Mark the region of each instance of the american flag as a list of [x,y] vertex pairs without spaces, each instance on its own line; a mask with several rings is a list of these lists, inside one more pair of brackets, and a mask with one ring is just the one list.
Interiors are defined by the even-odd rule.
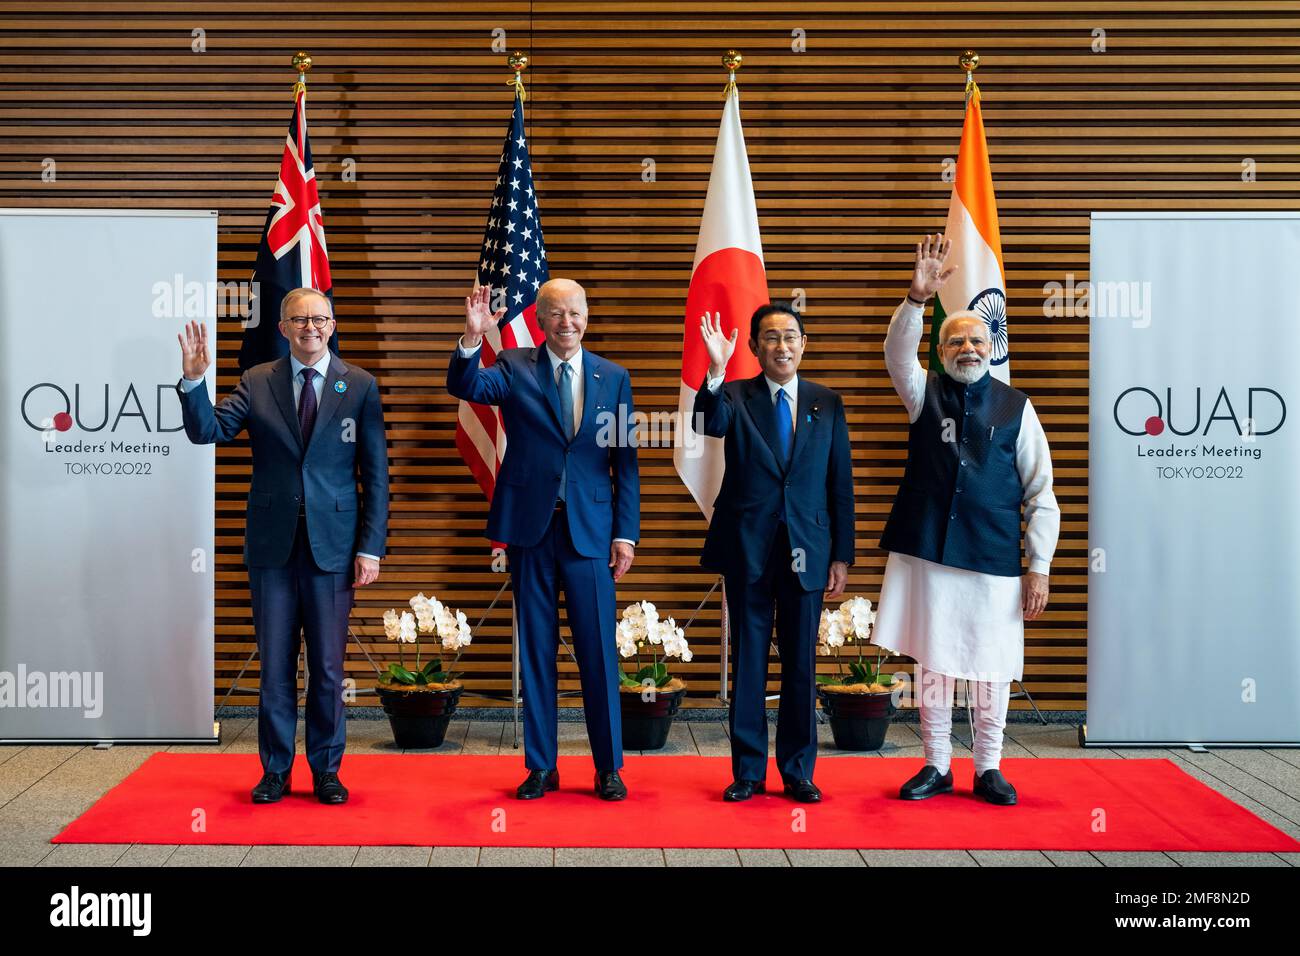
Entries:
[[[240,371],[288,353],[288,341],[278,331],[280,303],[287,292],[298,287],[315,288],[332,300],[332,285],[321,209],[307,129],[305,84],[299,83],[295,93],[295,104],[287,135],[278,178],[259,245],[253,277],[257,308],[257,322],[246,325],[239,358]],[[337,333],[330,340],[330,348],[337,353]]]
[[[499,325],[484,336],[480,365],[490,366],[501,349],[536,346],[544,340],[535,316],[536,291],[548,278],[548,268],[524,127],[522,100],[517,94],[510,126],[505,139],[481,251],[476,286],[489,285],[493,291],[491,308],[507,310]],[[506,434],[498,411],[493,407],[462,401],[459,406],[455,440],[459,451],[490,502],[493,494],[497,471],[506,449]]]

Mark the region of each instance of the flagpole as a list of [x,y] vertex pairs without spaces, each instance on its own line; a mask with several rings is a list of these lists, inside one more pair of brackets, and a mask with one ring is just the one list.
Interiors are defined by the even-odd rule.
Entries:
[[306,87],[306,74],[312,69],[312,57],[306,51],[298,51],[293,56],[291,62],[292,66],[298,71],[298,78],[295,84],[294,91],[295,97],[300,90],[305,91]]
[[974,73],[980,63],[980,55],[974,50],[964,50],[958,57],[958,64],[966,73],[965,98],[965,104],[969,105],[971,97],[978,95],[978,88],[975,82]]
[[[519,748],[519,714],[522,701],[521,690],[521,669],[519,655],[518,606],[511,576],[511,619],[512,641],[511,691],[512,707],[512,745],[515,750]],[[506,82],[513,85],[521,105],[526,102],[527,93],[522,80],[522,74],[529,64],[529,57],[521,51],[514,51],[508,58],[508,65],[515,75]],[[476,275],[476,289],[479,282]]]
[[[726,705],[730,704],[728,687],[729,665],[730,623],[728,615],[725,578],[722,578],[722,585],[720,589],[720,680],[719,701]],[[736,82],[736,73],[743,64],[743,56],[738,50],[730,49],[723,54],[721,61],[730,76],[724,90],[724,101],[734,93],[738,95],[738,88]]]
[[530,61],[528,56],[521,51],[516,51],[508,57],[508,65],[514,72],[514,76],[506,82],[514,86],[516,94],[520,99],[521,103],[526,102],[527,93],[522,80],[522,73],[528,66]]

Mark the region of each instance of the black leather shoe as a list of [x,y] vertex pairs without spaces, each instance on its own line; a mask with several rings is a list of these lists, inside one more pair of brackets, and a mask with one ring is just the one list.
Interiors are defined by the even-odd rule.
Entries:
[[271,772],[265,772],[259,782],[252,790],[252,803],[271,803],[278,802],[284,794],[290,792],[290,772],[279,774]]
[[621,780],[618,771],[603,772],[597,771],[595,775],[595,791],[601,799],[611,801],[623,800],[627,795],[627,788]]
[[1016,790],[1003,776],[998,769],[991,769],[974,777],[974,793],[991,804],[1007,806],[1016,804],[1018,799]]
[[765,781],[760,781],[737,779],[724,790],[723,799],[727,802],[741,802],[749,799],[756,793],[765,793]]
[[313,773],[313,791],[319,801],[325,804],[342,804],[348,802],[349,792],[339,779],[337,773],[329,772]]
[[784,778],[784,793],[798,802],[809,803],[821,802],[822,793],[810,779],[804,779],[796,780],[792,778]]
[[938,794],[951,793],[953,789],[953,777],[951,769],[945,774],[940,775],[936,768],[930,765],[926,765],[900,788],[900,798],[906,800],[922,800]]
[[545,793],[559,790],[559,780],[558,769],[550,770],[530,770],[527,778],[517,789],[516,794],[517,798],[522,800],[537,799],[543,797]]

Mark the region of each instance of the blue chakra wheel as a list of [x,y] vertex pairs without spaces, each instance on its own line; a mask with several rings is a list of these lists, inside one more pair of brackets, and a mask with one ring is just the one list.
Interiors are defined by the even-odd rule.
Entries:
[[990,361],[992,365],[1000,365],[1005,363],[1009,356],[1009,347],[1007,325],[1006,300],[1004,292],[997,288],[990,288],[979,293],[971,302],[968,308],[980,315],[988,328],[990,341]]

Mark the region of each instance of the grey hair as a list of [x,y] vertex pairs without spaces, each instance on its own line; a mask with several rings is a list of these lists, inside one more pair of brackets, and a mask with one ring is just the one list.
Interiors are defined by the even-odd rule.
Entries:
[[318,290],[308,287],[298,287],[286,293],[282,300],[280,308],[280,318],[283,322],[287,317],[287,311],[290,304],[297,299],[307,295],[314,295],[322,298],[328,305],[331,319],[333,315],[332,303],[328,296]]
[[946,340],[946,332],[952,323],[964,320],[975,320],[987,329],[985,322],[982,316],[971,309],[956,311],[946,316],[939,329],[939,341],[941,345]]

